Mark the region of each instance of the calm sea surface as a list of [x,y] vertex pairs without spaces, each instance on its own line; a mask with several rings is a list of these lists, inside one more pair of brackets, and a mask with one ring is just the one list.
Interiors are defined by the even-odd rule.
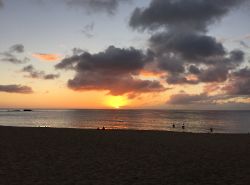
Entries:
[[[95,128],[104,126],[110,129],[126,129],[149,130],[183,131],[181,127],[184,122],[185,125],[185,132],[208,132],[210,127],[214,127],[214,132],[223,133],[246,133],[250,132],[250,111],[180,111],[158,110],[34,110],[31,112],[12,112],[5,110],[0,110],[0,125],[13,126],[28,126],[37,127],[41,126],[56,127],[83,128]],[[172,128],[173,122],[176,126],[176,128]]]

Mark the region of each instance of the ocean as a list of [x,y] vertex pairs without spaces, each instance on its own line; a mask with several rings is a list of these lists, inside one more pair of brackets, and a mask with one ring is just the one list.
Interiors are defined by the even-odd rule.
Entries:
[[[189,110],[185,111],[167,110],[42,110],[36,109],[30,112],[18,111],[10,111],[1,109],[0,112],[0,125],[9,126],[40,127],[74,128],[91,129],[95,129],[98,127],[102,128],[103,126],[108,129],[124,129],[147,130],[158,130],[183,132],[207,133],[211,127],[215,133],[250,133],[250,111],[194,111]],[[182,124],[185,124],[185,129],[182,129]],[[172,124],[175,124],[175,128],[173,128]]]

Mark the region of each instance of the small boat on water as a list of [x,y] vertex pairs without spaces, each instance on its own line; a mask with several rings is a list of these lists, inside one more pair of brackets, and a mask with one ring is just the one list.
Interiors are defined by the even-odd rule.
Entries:
[[23,109],[24,112],[29,112],[33,110],[30,109]]

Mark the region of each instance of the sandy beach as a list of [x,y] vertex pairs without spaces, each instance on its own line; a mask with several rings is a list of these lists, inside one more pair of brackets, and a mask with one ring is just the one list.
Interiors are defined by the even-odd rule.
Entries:
[[250,183],[250,135],[246,134],[203,134],[179,133],[158,131],[96,130],[65,129],[45,128],[32,128],[0,127],[0,185],[22,184],[61,185],[85,184],[92,185],[147,184],[171,184],[175,185],[214,184],[227,185],[232,184],[237,185],[242,184],[246,185]]

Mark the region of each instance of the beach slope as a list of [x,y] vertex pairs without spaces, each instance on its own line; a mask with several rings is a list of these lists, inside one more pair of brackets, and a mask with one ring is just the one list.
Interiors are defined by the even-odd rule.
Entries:
[[85,184],[92,185],[147,184],[155,184],[192,185],[197,184],[208,185],[250,184],[250,134],[200,134],[151,131],[86,130],[74,129],[35,128],[0,127],[0,185],[22,184],[27,185],[62,185]]

